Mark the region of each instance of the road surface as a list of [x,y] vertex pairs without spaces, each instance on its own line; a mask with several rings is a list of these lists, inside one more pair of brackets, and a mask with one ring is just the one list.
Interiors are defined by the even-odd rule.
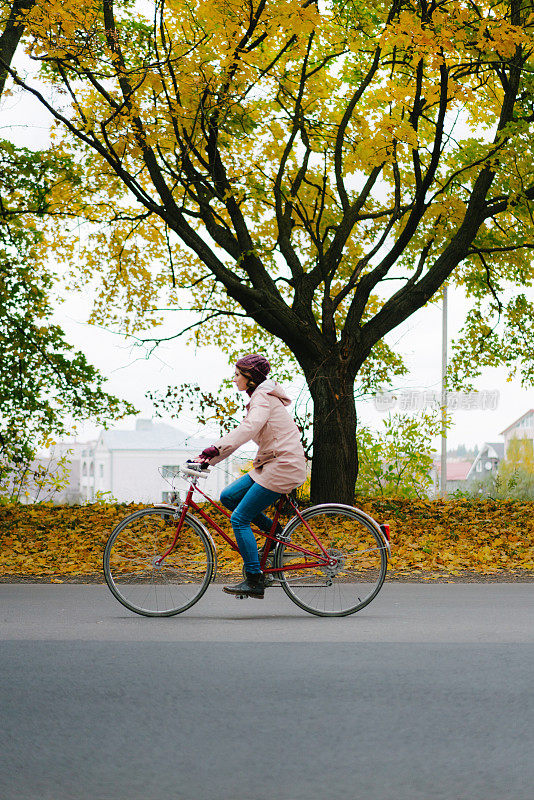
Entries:
[[0,671],[3,722],[0,734],[0,796],[5,800],[112,800],[304,800],[531,800],[534,796],[534,708],[532,682],[534,655],[534,584],[403,584],[387,583],[375,601],[357,615],[340,619],[318,619],[298,609],[277,589],[263,602],[234,600],[214,585],[196,607],[180,616],[163,619],[141,618],[120,607],[105,586],[1,584]]

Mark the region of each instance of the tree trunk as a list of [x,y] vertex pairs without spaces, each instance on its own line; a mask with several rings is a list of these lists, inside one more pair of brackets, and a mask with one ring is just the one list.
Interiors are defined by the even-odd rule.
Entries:
[[10,15],[0,36],[0,96],[2,95],[8,73],[7,69],[10,65],[21,37],[24,31],[25,23],[21,15],[25,12],[29,11],[35,4],[35,0],[14,0],[11,6]]
[[313,450],[310,497],[312,503],[337,502],[353,505],[358,466],[356,435],[357,420],[354,393],[354,378],[347,374],[343,364],[337,360],[335,364],[322,365],[314,370],[308,372],[307,379],[314,405],[313,432]]

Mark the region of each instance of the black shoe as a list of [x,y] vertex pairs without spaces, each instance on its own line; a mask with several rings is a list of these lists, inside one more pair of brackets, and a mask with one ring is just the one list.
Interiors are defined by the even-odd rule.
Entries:
[[263,573],[250,573],[246,572],[246,579],[236,585],[223,587],[223,591],[229,594],[245,597],[250,597],[258,599],[264,599],[264,577]]

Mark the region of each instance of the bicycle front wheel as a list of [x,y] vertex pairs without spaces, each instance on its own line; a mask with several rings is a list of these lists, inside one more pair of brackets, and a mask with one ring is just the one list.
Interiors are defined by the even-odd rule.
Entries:
[[126,518],[114,529],[106,545],[103,558],[104,575],[108,586],[114,595],[126,608],[141,615],[161,617],[175,615],[188,609],[204,594],[213,576],[215,565],[215,555],[211,541],[202,528],[194,519],[186,516],[174,548],[164,559],[159,561],[171,545],[175,535],[179,514],[167,509],[152,508],[139,511]]
[[[334,504],[317,506],[307,509],[302,513],[303,521],[298,518],[284,532],[290,541],[277,547],[274,566],[283,571],[276,573],[286,594],[302,609],[319,616],[345,616],[359,611],[372,601],[385,581],[387,566],[387,548],[380,534],[362,512],[355,508]],[[307,550],[305,554],[297,549]],[[329,564],[324,563],[328,556]]]

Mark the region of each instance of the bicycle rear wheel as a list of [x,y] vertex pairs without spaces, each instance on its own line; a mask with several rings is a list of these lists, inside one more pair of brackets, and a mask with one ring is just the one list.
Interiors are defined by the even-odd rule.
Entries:
[[[291,543],[278,545],[275,555],[275,567],[284,571],[276,573],[286,594],[302,609],[319,616],[345,616],[359,611],[372,601],[385,581],[387,566],[387,548],[380,534],[362,512],[355,508],[334,504],[311,507],[302,513],[304,523],[298,518],[284,531]],[[331,562],[329,565],[319,563],[324,554],[314,537],[321,543]],[[311,551],[312,555],[300,553],[293,545]]]
[[159,560],[172,544],[179,516],[168,509],[151,508],[139,511],[126,518],[114,529],[107,542],[103,558],[104,575],[108,586],[114,595],[126,608],[141,615],[162,617],[178,614],[190,608],[205,592],[213,576],[215,565],[215,555],[211,541],[202,528],[193,518],[186,516],[174,549],[160,564]]

